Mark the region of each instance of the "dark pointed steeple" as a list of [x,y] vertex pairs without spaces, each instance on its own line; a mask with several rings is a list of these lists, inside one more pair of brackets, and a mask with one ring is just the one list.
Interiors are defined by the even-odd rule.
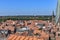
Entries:
[[54,25],[54,21],[55,17],[54,18],[55,14],[54,16],[54,10],[52,13],[52,22]]

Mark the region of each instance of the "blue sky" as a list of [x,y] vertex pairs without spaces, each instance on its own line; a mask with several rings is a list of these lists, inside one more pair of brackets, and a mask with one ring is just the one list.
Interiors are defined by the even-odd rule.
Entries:
[[57,8],[56,3],[57,5],[57,0],[0,0],[0,14],[1,16],[12,15],[51,15],[52,13],[52,11],[56,11],[56,6]]

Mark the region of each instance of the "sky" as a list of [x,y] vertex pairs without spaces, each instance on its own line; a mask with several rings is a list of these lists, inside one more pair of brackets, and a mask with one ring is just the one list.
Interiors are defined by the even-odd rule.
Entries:
[[52,11],[54,11],[55,13],[56,9],[57,5],[56,7],[57,3],[57,0],[0,0],[0,16],[6,16],[10,15],[8,16],[13,15],[52,15]]

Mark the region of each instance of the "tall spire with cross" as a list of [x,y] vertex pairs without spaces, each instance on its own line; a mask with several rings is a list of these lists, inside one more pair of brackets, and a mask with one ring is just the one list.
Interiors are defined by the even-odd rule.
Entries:
[[52,13],[52,22],[54,25],[54,18],[55,14],[54,16],[54,10]]

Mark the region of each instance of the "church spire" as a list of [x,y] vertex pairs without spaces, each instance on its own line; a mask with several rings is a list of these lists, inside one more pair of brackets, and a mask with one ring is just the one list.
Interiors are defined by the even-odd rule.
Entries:
[[52,22],[54,25],[54,18],[55,14],[54,16],[54,10],[52,13]]

